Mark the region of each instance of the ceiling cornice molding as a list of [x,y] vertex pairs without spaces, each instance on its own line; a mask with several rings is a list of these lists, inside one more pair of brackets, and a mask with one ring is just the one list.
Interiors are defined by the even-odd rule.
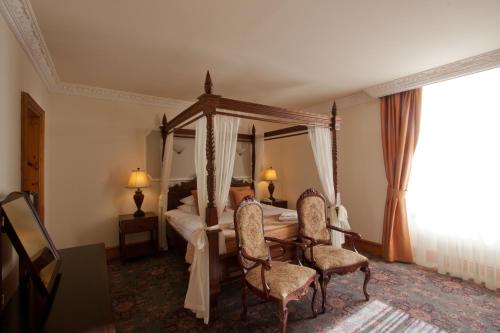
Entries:
[[49,91],[53,89],[60,81],[56,70],[40,29],[29,0],[0,0],[0,11],[14,34],[33,64],[35,68],[46,85]]
[[52,92],[65,95],[80,96],[119,102],[131,103],[150,106],[160,107],[164,107],[174,111],[181,111],[194,103],[192,102],[148,95],[135,93],[124,91],[77,84],[60,82]]
[[414,74],[364,89],[364,91],[374,98],[378,98],[430,84],[462,76],[471,74],[490,69],[495,68],[500,66],[500,48],[492,51],[484,53],[471,57],[427,70]]
[[[46,86],[49,92],[61,94],[80,96],[153,106],[179,109],[189,106],[192,102],[110,89],[62,82],[59,77],[33,11],[29,0],[0,0],[0,11]],[[377,98],[441,81],[493,68],[500,66],[500,49],[492,51],[458,61],[370,87],[354,94],[337,99],[337,106],[344,108],[365,103],[370,101],[367,94],[373,98]]]
[[176,110],[181,110],[192,104],[193,102],[141,94],[123,91],[77,84],[62,82],[59,77],[37,21],[32,7],[29,0],[0,0],[0,12],[5,19],[14,34],[31,61],[36,70],[50,93],[79,96],[145,105],[163,107]]

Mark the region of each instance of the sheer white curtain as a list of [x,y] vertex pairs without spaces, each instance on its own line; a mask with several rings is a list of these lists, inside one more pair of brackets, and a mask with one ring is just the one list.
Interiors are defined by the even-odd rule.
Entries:
[[422,112],[419,141],[414,160],[407,196],[407,200],[411,240],[416,256],[416,263],[437,269],[441,273],[449,273],[454,276],[485,283],[489,289],[500,288],[500,216],[498,212],[500,180],[500,158],[498,152],[500,144],[500,101],[499,97],[500,77],[500,69],[496,69],[424,87],[423,91]]
[[220,216],[224,210],[229,192],[230,187],[233,174],[237,142],[237,138],[240,118],[221,115],[216,115],[214,118],[215,154],[215,174],[216,178],[215,199],[218,216]]
[[[237,138],[240,119],[236,117],[232,117],[220,115],[215,115],[214,120],[215,152],[215,175],[216,179],[215,194],[215,201],[217,209],[217,215],[221,216],[224,210],[228,196],[233,174],[237,142]],[[219,253],[226,253],[226,244],[223,232],[219,232]]]
[[260,200],[259,181],[261,178],[262,173],[264,169],[263,161],[264,161],[264,134],[256,134],[255,139],[255,165],[254,176],[253,174],[255,196],[257,200]]
[[173,144],[174,136],[173,138],[173,132],[167,136],[164,149],[164,153],[161,172],[160,192],[159,201],[159,211],[160,223],[158,228],[159,240],[159,247],[166,250],[168,247],[166,235],[165,216],[164,214],[167,209],[169,182],[172,166],[173,148]]
[[[332,139],[330,129],[325,127],[308,127],[308,134],[321,184],[323,189],[323,192],[329,204],[329,215],[331,225],[341,227],[335,211],[335,185],[333,180]],[[340,248],[344,241],[344,235],[338,231],[331,230],[332,245]]]
[[195,147],[195,167],[197,179],[197,187],[198,205],[199,213],[203,227],[193,232],[191,239],[194,249],[194,254],[190,270],[190,275],[188,288],[185,300],[184,307],[191,310],[195,313],[197,318],[203,318],[206,325],[209,321],[209,309],[210,305],[209,296],[209,260],[208,239],[206,233],[205,211],[208,199],[206,181],[207,172],[206,169],[206,140],[207,136],[206,125],[206,117],[202,117],[196,122]]

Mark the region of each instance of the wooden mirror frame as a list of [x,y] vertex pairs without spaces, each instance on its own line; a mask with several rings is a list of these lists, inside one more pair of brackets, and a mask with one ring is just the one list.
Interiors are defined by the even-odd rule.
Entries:
[[[2,230],[4,230],[9,238],[19,257],[20,277],[20,288],[24,288],[27,282],[27,278],[31,277],[35,286],[43,298],[48,298],[52,294],[59,272],[61,264],[61,258],[48,233],[41,221],[39,216],[34,206],[26,193],[18,192],[11,192],[0,204],[0,215],[3,221]],[[56,262],[52,275],[47,286],[43,282],[36,267],[37,267],[36,263],[32,261],[25,248],[18,236],[8,216],[2,206],[5,204],[23,197],[32,212],[40,230],[45,238]]]

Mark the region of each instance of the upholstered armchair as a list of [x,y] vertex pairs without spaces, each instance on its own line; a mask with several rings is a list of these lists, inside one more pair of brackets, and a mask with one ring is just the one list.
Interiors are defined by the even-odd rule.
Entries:
[[[327,216],[327,206],[324,197],[317,191],[313,189],[307,189],[299,198],[297,202],[297,207],[299,227],[299,240],[307,244],[307,248],[304,251],[303,261],[306,265],[315,269],[319,274],[319,279],[322,295],[322,312],[325,313],[325,306],[327,287],[332,275],[336,274],[341,275],[354,272],[359,269],[365,273],[363,288],[365,299],[369,301],[369,295],[367,292],[367,285],[370,278],[369,262],[367,258],[357,253],[354,243],[354,239],[361,239],[360,235],[354,232],[344,230],[335,226],[330,225]],[[332,246],[330,230],[334,230],[349,235],[353,251]]]
[[264,236],[264,224],[263,213],[261,205],[251,197],[246,197],[235,210],[234,217],[235,232],[238,248],[238,260],[243,272],[242,306],[243,305],[242,319],[246,319],[247,309],[246,299],[248,290],[250,290],[262,299],[274,301],[277,305],[280,322],[280,332],[285,332],[288,314],[287,303],[293,300],[299,300],[307,294],[309,288],[313,288],[313,295],[311,305],[313,317],[316,317],[314,304],[317,291],[316,280],[316,271],[311,268],[278,261],[272,261],[267,241],[283,245],[305,246],[305,244]]

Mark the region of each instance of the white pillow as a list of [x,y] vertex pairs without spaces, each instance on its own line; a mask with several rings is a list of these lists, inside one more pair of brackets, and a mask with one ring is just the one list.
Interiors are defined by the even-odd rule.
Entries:
[[178,209],[186,213],[193,214],[197,214],[197,210],[195,206],[189,205],[184,204],[177,207],[177,209]]
[[195,206],[195,201],[193,195],[191,195],[187,197],[180,200],[180,202],[184,204],[184,205]]

